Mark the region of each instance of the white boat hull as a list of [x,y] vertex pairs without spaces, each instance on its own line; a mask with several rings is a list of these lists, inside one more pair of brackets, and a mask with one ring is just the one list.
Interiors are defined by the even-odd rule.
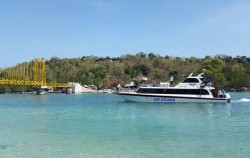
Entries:
[[162,96],[144,95],[135,94],[123,93],[118,93],[123,99],[127,101],[144,102],[148,102],[165,103],[173,103],[178,102],[183,103],[187,102],[202,103],[225,103],[230,102],[230,98],[212,98],[198,97],[178,96],[179,97],[171,96]]
[[[197,76],[192,76],[192,72],[188,77],[175,86],[173,87],[166,86],[146,87],[140,87],[134,91],[125,91],[119,87],[116,88],[118,88],[118,92],[117,94],[119,95],[124,99],[128,101],[145,102],[152,102],[169,103],[180,102],[184,103],[185,102],[189,102],[194,103],[192,102],[203,103],[225,103],[230,102],[230,95],[223,90],[219,90],[217,95],[214,87],[212,85],[210,81],[208,84],[208,77],[203,73],[202,73]],[[206,78],[206,83],[205,81]]]

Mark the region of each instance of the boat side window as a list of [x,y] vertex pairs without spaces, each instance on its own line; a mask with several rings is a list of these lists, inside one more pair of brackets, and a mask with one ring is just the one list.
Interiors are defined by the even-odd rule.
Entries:
[[208,91],[204,89],[190,89],[188,94],[199,95],[209,95]]
[[199,83],[199,80],[196,78],[187,78],[183,81],[181,82],[183,83]]
[[158,92],[156,93],[163,94],[165,93],[164,90],[165,89],[158,89]]
[[155,90],[153,89],[149,89],[148,88],[147,93],[155,93]]
[[179,94],[194,95],[209,95],[209,92],[205,89],[152,89],[142,88],[136,91],[139,93],[144,93],[159,94]]
[[142,93],[142,89],[139,89],[135,91],[138,93]]
[[142,89],[138,89],[137,92],[138,93],[146,93],[145,89],[141,88]]
[[139,93],[157,93],[157,89],[152,89],[142,88],[137,91]]
[[208,91],[204,89],[179,89],[181,90],[177,90],[179,91],[178,94],[182,94],[197,95],[209,95]]
[[149,89],[143,89],[142,93],[149,93]]
[[209,95],[209,92],[205,89],[201,89],[201,94],[205,95]]

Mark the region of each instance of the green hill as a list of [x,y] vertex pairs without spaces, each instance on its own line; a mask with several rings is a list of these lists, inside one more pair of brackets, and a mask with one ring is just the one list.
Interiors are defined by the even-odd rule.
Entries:
[[[140,77],[147,77],[151,83],[156,84],[160,82],[168,82],[172,74],[174,77],[174,81],[176,84],[191,73],[197,74],[204,71],[210,78],[215,87],[230,90],[234,89],[236,90],[240,90],[245,86],[250,86],[250,57],[242,56],[233,57],[225,55],[218,55],[214,57],[197,58],[193,57],[187,58],[164,56],[160,56],[153,53],[146,54],[142,52],[135,55],[128,54],[113,58],[108,57],[84,56],[80,58],[65,58],[61,59],[57,57],[53,57],[46,61],[47,82],[60,82],[64,83],[69,82],[78,82],[84,85],[95,85],[99,88],[111,88],[117,86],[118,83],[124,84],[133,81],[138,84]],[[30,90],[30,87],[26,88],[22,87],[12,87],[0,86],[0,91],[5,92]]]

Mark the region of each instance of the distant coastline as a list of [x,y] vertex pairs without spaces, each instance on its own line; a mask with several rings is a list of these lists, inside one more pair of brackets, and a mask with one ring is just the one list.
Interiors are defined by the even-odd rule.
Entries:
[[[204,72],[209,76],[215,86],[219,88],[222,88],[228,91],[250,91],[250,57],[242,56],[231,57],[227,55],[207,56],[204,58],[198,58],[194,57],[186,58],[167,56],[162,56],[152,53],[147,53],[141,52],[134,55],[129,54],[123,55],[120,57],[108,57],[84,56],[77,58],[63,58],[53,57],[46,61],[46,74],[48,82],[59,82],[63,83],[72,82],[76,82],[85,85],[96,85],[98,89],[114,88],[119,84],[124,85],[129,83],[132,81],[139,86],[140,82],[140,78],[144,77],[149,78],[147,82],[153,85],[157,85],[161,82],[169,82],[170,76],[174,76],[174,83],[178,82],[191,73],[195,73]],[[0,92],[23,92],[32,91],[32,87],[28,86],[16,86],[0,85]],[[0,80],[3,75],[3,71],[0,71]]]

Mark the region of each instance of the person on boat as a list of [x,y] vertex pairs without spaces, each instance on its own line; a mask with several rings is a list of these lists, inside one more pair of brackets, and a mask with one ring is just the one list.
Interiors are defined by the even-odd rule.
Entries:
[[213,97],[218,97],[218,91],[217,90],[213,90],[212,93]]
[[221,99],[222,97],[222,91],[220,89],[218,92],[218,95]]
[[170,78],[170,85],[172,88],[173,84],[173,79],[174,79],[172,75]]
[[220,90],[222,91],[222,97],[225,98],[226,96],[226,92],[224,90]]
[[121,87],[121,85],[119,83],[116,88],[117,92],[118,93]]
[[209,77],[207,76],[205,76],[204,81],[205,87],[209,82]]
[[218,92],[218,96],[221,98],[225,98],[226,97],[225,92],[224,90],[219,90]]

